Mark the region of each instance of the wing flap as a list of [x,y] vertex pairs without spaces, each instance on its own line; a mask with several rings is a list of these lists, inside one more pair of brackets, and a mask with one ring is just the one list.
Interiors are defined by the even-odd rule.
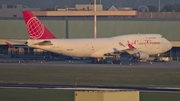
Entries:
[[129,54],[134,54],[141,51],[137,49],[125,49],[127,50],[122,50],[128,53]]
[[124,50],[120,50],[112,52],[106,53],[105,52],[104,56],[113,56],[126,52],[131,55],[142,51],[138,50],[139,49],[126,49]]
[[113,52],[106,53],[103,55],[108,56],[114,56],[118,54],[120,54],[124,51],[119,50],[115,48],[113,48]]
[[136,49],[133,45],[129,44],[127,45],[128,47],[127,48],[120,50],[116,48],[113,48],[113,52],[106,53],[103,55],[108,56],[112,56],[123,53],[123,52],[127,52],[129,54],[134,54],[138,52],[140,52],[140,50]]

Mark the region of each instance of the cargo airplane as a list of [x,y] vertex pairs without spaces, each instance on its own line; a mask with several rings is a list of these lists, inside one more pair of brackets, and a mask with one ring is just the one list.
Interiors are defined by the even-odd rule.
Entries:
[[36,48],[55,53],[73,57],[90,58],[92,58],[92,63],[107,63],[107,58],[114,58],[113,63],[120,63],[120,54],[124,52],[126,52],[131,55],[131,59],[146,60],[148,59],[150,55],[155,55],[163,53],[171,49],[172,48],[172,44],[165,38],[162,35],[158,34],[135,34],[123,35],[107,38],[92,38],[72,39],[57,39],[44,25],[37,17],[33,15],[34,14],[30,11],[22,11],[23,15],[30,38],[30,39],[27,40],[27,45],[30,47]]

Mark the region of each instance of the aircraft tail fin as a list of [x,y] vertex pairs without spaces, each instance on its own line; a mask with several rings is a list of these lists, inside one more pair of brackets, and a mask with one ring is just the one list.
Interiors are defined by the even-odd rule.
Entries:
[[56,39],[56,38],[44,25],[31,11],[22,11],[22,13],[24,18],[24,22],[25,20],[26,26],[31,40],[32,39]]

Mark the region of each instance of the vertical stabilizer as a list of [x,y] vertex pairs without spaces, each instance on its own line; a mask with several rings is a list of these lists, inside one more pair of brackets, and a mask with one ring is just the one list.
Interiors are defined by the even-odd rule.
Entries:
[[22,11],[23,16],[24,18],[24,22],[25,20],[26,26],[31,40],[32,39],[55,39],[56,37],[45,27],[43,23],[41,23],[41,21],[35,16],[34,15],[31,11]]

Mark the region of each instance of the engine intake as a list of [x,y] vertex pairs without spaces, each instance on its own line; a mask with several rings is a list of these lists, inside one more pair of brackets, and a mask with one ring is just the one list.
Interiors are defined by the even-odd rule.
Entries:
[[145,52],[141,52],[143,51],[136,53],[132,55],[134,58],[143,60],[147,60],[149,58],[149,54]]

